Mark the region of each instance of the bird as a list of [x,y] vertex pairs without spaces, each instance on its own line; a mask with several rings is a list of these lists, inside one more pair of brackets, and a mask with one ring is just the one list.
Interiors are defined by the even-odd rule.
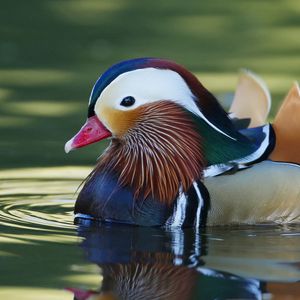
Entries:
[[[200,227],[213,225],[254,224],[269,222],[288,223],[300,221],[300,168],[295,156],[299,159],[296,150],[291,157],[296,161],[282,160],[278,148],[285,136],[283,123],[289,119],[280,117],[286,114],[286,106],[279,110],[279,117],[275,119],[274,127],[265,121],[270,108],[270,97],[265,87],[258,78],[250,73],[239,84],[236,95],[229,113],[224,110],[214,95],[203,86],[196,76],[182,66],[170,60],[154,58],[138,58],[120,62],[112,66],[99,77],[92,90],[89,101],[87,121],[76,135],[64,145],[66,152],[109,138],[111,143],[99,158],[95,167],[86,179],[76,201],[74,210],[75,220],[88,223],[93,221],[148,226],[179,227]],[[249,105],[250,98],[258,95],[263,100],[258,113],[255,105]],[[295,86],[292,94],[295,102],[300,103],[299,87]],[[291,102],[289,94],[284,102]],[[249,117],[243,113],[249,110]],[[288,139],[293,145],[295,139]],[[279,132],[279,141],[275,138]],[[298,126],[295,121],[291,126]],[[272,155],[277,156],[272,161]]]

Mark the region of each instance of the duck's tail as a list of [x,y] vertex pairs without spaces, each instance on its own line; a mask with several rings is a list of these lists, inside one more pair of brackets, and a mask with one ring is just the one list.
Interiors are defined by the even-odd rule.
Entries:
[[300,91],[299,84],[295,82],[283,102],[275,118],[273,125],[276,137],[276,144],[274,149],[269,158],[276,161],[291,162],[300,164]]

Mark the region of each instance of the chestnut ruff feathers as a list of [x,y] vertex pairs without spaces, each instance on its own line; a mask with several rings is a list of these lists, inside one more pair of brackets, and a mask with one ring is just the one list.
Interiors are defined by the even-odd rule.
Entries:
[[122,137],[113,138],[110,145],[100,158],[98,163],[95,168],[87,179],[87,182],[97,171],[111,171],[118,175],[118,181],[121,186],[127,186],[131,187],[135,198],[141,197],[144,199],[151,195],[160,201],[170,205],[178,193],[181,186],[184,193],[187,192],[195,180],[202,178],[202,174],[205,164],[201,144],[201,137],[197,132],[195,124],[187,111],[172,101],[164,100],[153,103],[144,105],[136,109],[138,111],[134,126],[129,129]]

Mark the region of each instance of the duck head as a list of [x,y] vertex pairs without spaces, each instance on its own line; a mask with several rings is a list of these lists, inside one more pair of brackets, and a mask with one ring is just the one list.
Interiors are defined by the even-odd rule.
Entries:
[[204,168],[210,165],[223,163],[247,155],[252,151],[250,143],[236,131],[233,125],[213,95],[207,91],[194,75],[181,66],[173,62],[165,60],[152,58],[143,58],[121,62],[108,69],[96,82],[90,96],[87,121],[75,137],[65,144],[65,152],[108,138],[112,139],[111,144],[101,157],[95,171],[100,169],[113,171],[117,174],[119,183],[123,186],[130,186],[133,190],[136,197],[142,194],[144,199],[150,195],[162,201],[169,202],[173,200],[180,189],[187,191],[194,182],[201,179]]

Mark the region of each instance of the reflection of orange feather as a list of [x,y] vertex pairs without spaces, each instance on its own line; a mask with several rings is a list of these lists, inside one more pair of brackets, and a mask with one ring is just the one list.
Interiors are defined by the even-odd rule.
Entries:
[[111,145],[102,156],[98,165],[95,170],[104,169],[112,169],[119,177],[119,183],[123,186],[129,186],[133,188],[135,197],[142,196],[145,198],[150,195],[156,197],[158,200],[170,203],[176,196],[181,186],[184,192],[189,189],[194,181],[201,178],[204,163],[201,146],[201,138],[197,132],[194,124],[186,111],[174,102],[168,101],[160,101],[151,104],[147,104],[129,113],[128,118],[126,116],[129,112],[123,112],[122,117],[126,119],[121,121],[121,117],[116,115],[112,117],[124,123],[126,133],[116,139],[113,139]]
[[191,298],[197,276],[197,272],[193,269],[183,266],[174,266],[166,264],[145,264],[131,263],[133,264],[123,265],[119,264],[115,265],[105,265],[101,266],[104,275],[103,290],[111,290],[116,295],[118,299],[171,299],[178,300]]
[[274,150],[270,157],[272,160],[281,161],[285,161],[289,162],[300,163],[300,92],[298,84],[295,83],[291,89],[286,97],[275,118],[273,125],[275,131],[276,137],[276,145]]

